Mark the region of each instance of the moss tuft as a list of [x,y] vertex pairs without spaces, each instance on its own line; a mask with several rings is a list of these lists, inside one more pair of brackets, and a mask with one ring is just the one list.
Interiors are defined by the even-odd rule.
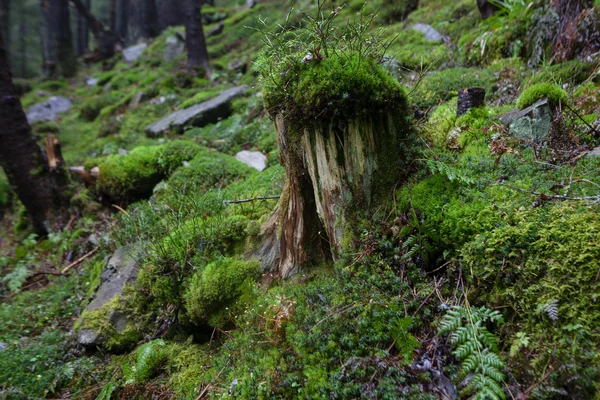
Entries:
[[274,74],[280,80],[274,85],[266,79],[262,81],[266,108],[273,114],[280,110],[301,121],[311,121],[336,117],[356,118],[357,115],[369,116],[376,112],[397,108],[399,105],[403,108],[406,102],[406,96],[402,87],[387,71],[373,60],[354,54],[337,54],[320,61],[316,60],[306,64],[301,61],[302,56],[298,55],[297,61],[291,66],[285,65],[286,71],[282,70]]
[[517,101],[517,108],[523,109],[530,106],[540,99],[546,97],[547,97],[550,103],[556,105],[559,103],[568,103],[568,95],[565,90],[555,84],[543,83],[533,85],[525,90],[520,96]]
[[[207,265],[202,272],[195,275],[192,279],[188,290],[185,296],[186,308],[192,319],[198,322],[205,322],[217,314],[242,294],[244,283],[248,280],[253,280],[258,276],[259,268],[259,261],[242,261],[229,258],[225,258]],[[224,322],[222,318],[218,318],[220,323]]]

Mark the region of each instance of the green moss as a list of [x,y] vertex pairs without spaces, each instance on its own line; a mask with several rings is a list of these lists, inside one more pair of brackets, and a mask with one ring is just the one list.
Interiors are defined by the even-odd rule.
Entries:
[[547,97],[550,103],[556,105],[560,103],[568,103],[569,99],[566,91],[556,84],[544,83],[540,83],[531,86],[524,91],[519,97],[517,101],[517,108],[523,109],[533,104],[541,98]]
[[31,126],[34,133],[42,135],[45,134],[57,134],[61,132],[61,128],[59,124],[55,121],[35,121]]
[[582,60],[576,59],[553,65],[543,66],[538,72],[534,74],[530,81],[530,84],[547,83],[554,83],[562,86],[563,84],[578,85],[582,83],[592,75],[595,65],[591,63]]
[[242,261],[228,258],[224,258],[207,265],[203,270],[192,278],[190,286],[185,295],[186,310],[195,321],[202,322],[208,321],[213,317],[217,317],[214,322],[221,326],[226,321],[220,316],[216,316],[242,294],[244,284],[249,280],[251,281],[259,275],[259,261]]
[[187,108],[197,104],[201,103],[210,99],[216,96],[220,93],[222,89],[213,89],[215,90],[202,91],[196,94],[191,98],[184,101],[179,107],[181,109]]
[[400,84],[386,71],[374,61],[355,54],[340,54],[318,61],[305,64],[298,60],[286,74],[275,72],[274,76],[280,77],[275,85],[266,78],[262,81],[265,106],[272,114],[277,110],[285,111],[292,119],[304,121],[313,121],[317,118],[324,119],[338,116],[352,118],[363,116],[370,116],[375,113],[396,108],[405,104],[405,93]]
[[81,105],[80,112],[80,117],[87,121],[93,121],[99,116],[102,109],[106,107],[119,101],[119,97],[112,95],[106,95],[102,96],[95,96],[87,100]]
[[494,73],[489,69],[463,68],[451,68],[429,74],[423,78],[410,97],[412,101],[421,107],[430,107],[447,100],[452,97],[457,95],[458,90],[471,87],[480,87],[485,89],[487,94],[492,94],[495,80]]
[[38,90],[42,90],[54,92],[67,87],[68,83],[65,79],[62,79],[58,80],[46,81],[39,84],[36,88]]
[[201,149],[197,144],[186,141],[174,141],[162,146],[138,147],[126,155],[113,155],[97,160],[89,160],[85,163],[88,169],[94,166],[99,167],[100,175],[95,186],[95,191],[117,201],[128,201],[148,196],[156,184],[166,177],[186,161],[195,156]]

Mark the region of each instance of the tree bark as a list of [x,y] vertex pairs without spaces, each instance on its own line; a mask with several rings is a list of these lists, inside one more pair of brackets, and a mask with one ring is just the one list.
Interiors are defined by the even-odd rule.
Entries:
[[54,78],[59,73],[68,77],[73,76],[76,72],[76,58],[73,46],[70,25],[70,19],[68,3],[62,0],[41,0],[41,10],[40,33],[42,46],[43,64],[43,69],[44,75],[48,78]]
[[203,30],[202,19],[199,0],[186,0],[187,5],[186,14],[187,12],[186,27],[186,45],[188,53],[188,57],[187,64],[188,68],[203,67],[207,75],[210,75],[208,50],[207,52],[206,42]]
[[98,55],[100,59],[104,59],[112,57],[114,55],[120,44],[119,39],[115,33],[96,18],[80,0],[64,0],[65,3],[71,2],[77,9],[80,14],[85,17],[91,30],[96,40],[98,48],[97,49]]
[[0,34],[0,125],[4,126],[0,131],[0,163],[12,186],[29,213],[35,231],[43,235],[65,224],[68,217],[68,201],[65,193],[60,190],[65,186],[55,183],[66,176],[64,169],[58,167],[52,172],[49,167],[41,150],[35,141],[13,84],[2,36]]
[[154,0],[130,0],[130,5],[128,35],[128,42],[134,43],[140,40],[149,39],[157,36],[160,32],[158,22],[158,17],[156,9],[156,5]]
[[[77,52],[79,56],[82,56],[88,52],[89,48],[89,29],[88,22],[85,16],[78,10],[77,17],[78,26],[77,28],[78,32],[77,37]],[[86,0],[85,6],[89,11],[91,4],[91,0]]]
[[183,2],[187,0],[156,0],[156,5],[158,16],[158,20],[161,31],[171,26],[184,25],[185,23],[185,11]]
[[127,40],[128,32],[129,8],[129,0],[117,0],[116,25],[115,29],[118,36],[123,43]]
[[20,2],[19,27],[19,48],[20,70],[22,78],[26,78],[28,74],[27,73],[27,65],[28,67],[27,58],[27,46],[26,33],[27,35],[25,12],[25,7],[24,2]]
[[411,127],[406,120],[408,109],[405,103],[400,107],[382,114],[345,121],[337,119],[318,121],[306,127],[299,127],[280,113],[275,116],[280,154],[280,161],[286,170],[286,179],[279,210],[279,235],[277,266],[262,266],[266,269],[277,270],[282,278],[287,278],[295,274],[304,265],[317,258],[339,257],[346,242],[356,234],[354,230],[357,219],[372,217],[376,209],[407,172],[403,168],[409,157]]
[[0,0],[0,33],[3,35],[7,50],[10,46],[11,42],[11,33],[9,15],[10,17],[10,0]]

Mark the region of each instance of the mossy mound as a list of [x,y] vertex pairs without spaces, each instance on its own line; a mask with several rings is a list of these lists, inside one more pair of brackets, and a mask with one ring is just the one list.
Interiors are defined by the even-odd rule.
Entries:
[[565,90],[556,84],[544,83],[539,83],[527,88],[520,96],[517,101],[517,108],[523,109],[533,104],[540,99],[546,97],[552,105],[557,105],[560,103],[567,104],[569,100],[568,95]]
[[190,316],[197,322],[207,321],[213,326],[222,326],[229,321],[225,308],[241,295],[244,290],[245,283],[253,282],[259,274],[259,261],[244,261],[225,258],[211,263],[193,277],[191,281],[190,286],[185,295],[186,309]]
[[176,169],[181,166],[183,162],[191,159],[202,150],[202,147],[190,141],[174,141],[161,146],[146,146],[137,147],[128,154],[120,155],[112,155],[98,160],[88,160],[85,165],[89,168],[98,166],[100,174],[94,188],[95,193],[105,196],[114,201],[127,202],[149,196],[156,185]]
[[335,117],[351,120],[363,116],[372,116],[387,110],[406,108],[406,96],[403,88],[387,71],[373,60],[357,54],[339,53],[322,60],[316,59],[305,62],[301,61],[304,55],[297,54],[297,61],[283,65],[269,76],[262,79],[265,108],[273,115],[283,111],[290,121],[307,122]]

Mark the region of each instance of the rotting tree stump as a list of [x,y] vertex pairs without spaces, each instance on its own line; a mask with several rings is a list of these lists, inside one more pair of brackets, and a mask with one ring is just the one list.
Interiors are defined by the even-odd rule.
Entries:
[[404,176],[411,146],[409,111],[405,106],[399,109],[375,113],[371,116],[362,116],[346,121],[336,118],[323,120],[301,127],[288,120],[281,113],[275,116],[281,162],[286,170],[286,181],[278,211],[277,230],[271,229],[270,234],[279,233],[278,241],[268,240],[278,252],[278,257],[267,257],[269,262],[278,264],[265,269],[277,270],[282,278],[287,278],[297,273],[300,267],[312,261],[330,258],[336,259],[341,255],[343,247],[354,237],[356,222],[361,218],[370,217],[399,181]]

